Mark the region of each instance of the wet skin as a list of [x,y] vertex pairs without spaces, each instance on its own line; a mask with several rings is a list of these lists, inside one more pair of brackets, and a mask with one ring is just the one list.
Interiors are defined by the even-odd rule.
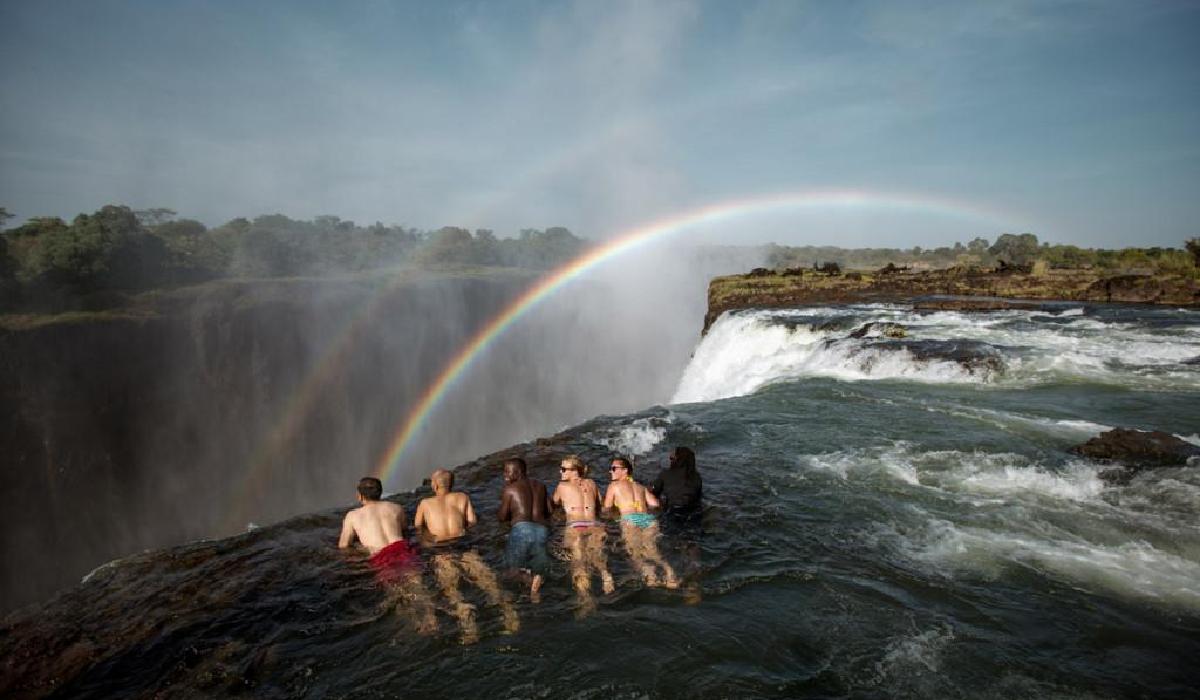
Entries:
[[516,468],[506,465],[505,470],[506,484],[502,492],[498,515],[499,521],[515,523],[527,521],[548,526],[552,506],[545,486],[538,481],[528,478]]

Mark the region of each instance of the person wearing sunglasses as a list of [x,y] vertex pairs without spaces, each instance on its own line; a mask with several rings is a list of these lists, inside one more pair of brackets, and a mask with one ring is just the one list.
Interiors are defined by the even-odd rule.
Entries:
[[573,582],[580,599],[583,613],[587,613],[594,604],[591,598],[591,570],[595,571],[601,578],[603,593],[612,593],[615,588],[612,575],[608,570],[604,548],[606,535],[604,525],[598,518],[601,503],[598,488],[593,480],[587,477],[587,466],[577,455],[571,455],[561,461],[560,472],[560,482],[553,495],[553,503],[562,507],[566,515],[566,527],[564,535],[564,546],[570,552]]
[[663,558],[657,547],[659,529],[656,516],[649,512],[649,508],[658,508],[660,503],[653,493],[633,479],[631,462],[622,456],[611,461],[611,482],[607,488],[603,505],[606,511],[615,508],[619,511],[623,541],[627,552],[634,567],[642,571],[643,578],[647,586],[657,586],[659,582],[658,569],[662,569],[664,586],[677,589],[679,582],[673,569]]

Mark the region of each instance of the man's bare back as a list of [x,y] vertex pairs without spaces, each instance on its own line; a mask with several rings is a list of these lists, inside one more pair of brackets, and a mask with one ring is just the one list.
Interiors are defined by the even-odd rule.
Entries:
[[546,487],[540,482],[522,475],[518,478],[506,484],[502,492],[498,516],[500,522],[533,522],[544,525],[548,524],[552,505],[547,496]]
[[339,548],[347,548],[353,543],[355,538],[373,555],[389,545],[403,539],[406,519],[403,507],[389,501],[364,499],[360,507],[349,512],[345,517],[339,542]]
[[476,524],[477,520],[469,496],[465,493],[449,491],[453,482],[450,473],[440,469],[431,479],[435,495],[422,500],[418,506],[414,520],[414,526],[419,531],[423,529],[436,543],[461,537],[468,528]]

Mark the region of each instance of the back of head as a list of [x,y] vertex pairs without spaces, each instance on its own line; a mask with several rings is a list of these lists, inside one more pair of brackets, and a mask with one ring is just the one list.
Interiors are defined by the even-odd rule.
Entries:
[[378,478],[370,477],[363,477],[359,482],[357,488],[358,493],[366,500],[374,501],[379,500],[382,496],[382,483]]
[[453,473],[444,469],[437,469],[431,476],[431,482],[436,490],[442,490],[449,491],[453,488],[454,477]]
[[682,469],[685,475],[688,480],[699,480],[700,477],[695,465],[695,454],[691,449],[685,446],[678,446],[672,449],[669,457],[671,469]]
[[504,465],[507,468],[511,467],[519,477],[524,477],[527,473],[527,466],[525,460],[519,457],[516,457],[505,460]]

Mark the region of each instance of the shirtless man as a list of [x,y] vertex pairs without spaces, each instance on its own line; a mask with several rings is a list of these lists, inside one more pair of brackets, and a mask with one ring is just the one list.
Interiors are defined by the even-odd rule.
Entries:
[[582,604],[582,613],[586,614],[594,605],[591,596],[590,568],[595,568],[600,575],[604,594],[612,593],[615,588],[612,576],[608,571],[604,548],[606,533],[602,522],[597,519],[600,506],[599,491],[594,481],[587,478],[586,466],[578,456],[572,455],[562,460],[560,468],[561,480],[553,495],[553,503],[562,506],[566,514],[566,529],[564,535],[564,543],[571,553],[573,581]]
[[476,584],[501,611],[506,631],[513,633],[519,629],[519,622],[515,611],[500,590],[497,578],[480,556],[459,539],[478,521],[468,494],[453,491],[453,473],[440,468],[430,476],[434,495],[421,501],[415,514],[414,526],[432,546],[434,569],[443,592],[452,605],[462,631],[462,644],[478,642],[479,636],[474,617],[474,607],[465,601],[459,589],[460,574],[464,574]]
[[512,523],[505,552],[507,567],[527,572],[532,575],[530,593],[532,602],[539,602],[539,594],[548,566],[546,547],[549,519],[553,506],[545,487],[541,482],[529,478],[525,461],[519,457],[504,461],[504,477],[506,483],[502,491],[498,515],[499,521]]
[[641,569],[647,586],[658,585],[657,569],[661,566],[667,588],[677,588],[679,584],[674,570],[663,558],[657,547],[656,541],[659,531],[656,517],[649,512],[649,508],[658,508],[660,503],[653,493],[633,479],[631,462],[627,459],[619,457],[611,461],[611,481],[606,491],[604,503],[605,511],[616,508],[621,516],[621,526],[624,543],[633,565]]
[[345,516],[338,546],[343,549],[350,547],[356,538],[370,554],[369,562],[376,571],[379,579],[387,588],[398,590],[401,597],[410,599],[419,614],[418,630],[430,633],[436,626],[432,604],[421,582],[420,557],[404,538],[406,519],[404,508],[398,504],[382,500],[382,482],[374,477],[363,477],[357,487],[357,497],[360,507],[352,510]]

